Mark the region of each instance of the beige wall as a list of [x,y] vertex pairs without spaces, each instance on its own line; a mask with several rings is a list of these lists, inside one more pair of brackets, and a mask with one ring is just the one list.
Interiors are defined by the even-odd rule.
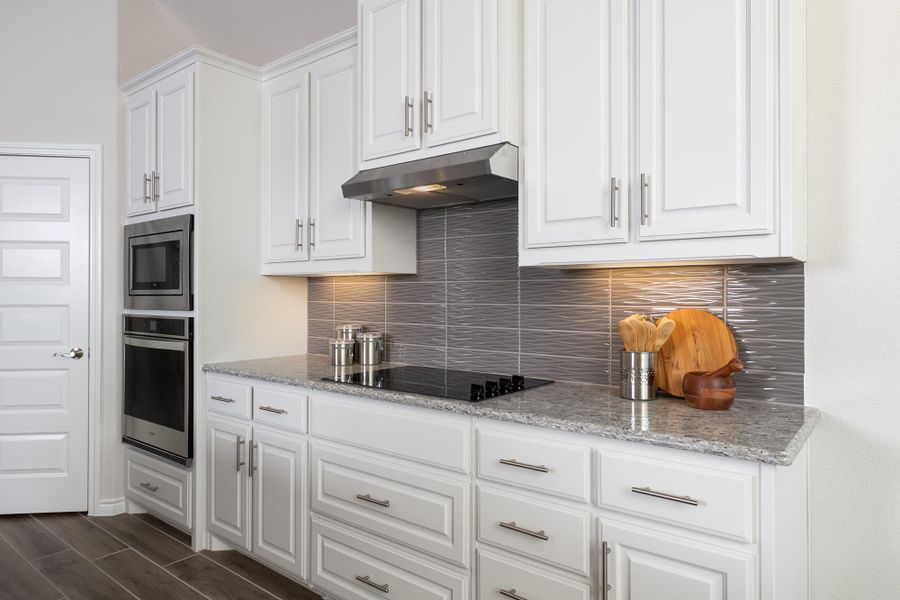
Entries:
[[198,45],[198,41],[156,0],[118,0],[118,79],[121,84],[192,45]]
[[101,419],[103,423],[98,451],[103,461],[100,499],[121,497],[121,470],[118,453],[121,416],[119,385],[119,318],[121,302],[121,214],[117,191],[118,153],[116,55],[116,0],[44,0],[38,1],[0,0],[0,142],[100,144],[103,152],[102,194],[103,202],[103,303],[117,310],[104,310],[103,334]]
[[813,438],[811,449],[811,598],[817,600],[897,598],[900,593],[900,406],[895,383],[900,332],[897,315],[900,304],[900,98],[900,3],[895,0],[808,0],[808,136],[809,258],[807,282],[807,403],[821,407],[826,416]]

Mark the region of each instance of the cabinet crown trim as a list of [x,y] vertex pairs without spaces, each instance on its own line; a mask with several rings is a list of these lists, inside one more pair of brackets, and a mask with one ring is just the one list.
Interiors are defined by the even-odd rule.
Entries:
[[294,69],[319,60],[333,54],[355,46],[357,42],[357,27],[353,27],[323,39],[264,65],[260,68],[261,80],[264,82]]
[[198,62],[218,67],[255,80],[261,80],[261,71],[259,67],[204,48],[199,46],[191,46],[127,81],[120,86],[120,90],[127,95],[153,84],[186,67]]

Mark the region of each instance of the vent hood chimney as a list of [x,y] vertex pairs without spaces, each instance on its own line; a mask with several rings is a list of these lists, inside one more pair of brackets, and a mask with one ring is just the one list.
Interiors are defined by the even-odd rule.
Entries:
[[463,151],[409,162],[361,171],[342,185],[343,197],[415,209],[424,209],[510,198],[518,195],[518,147],[508,143],[502,143],[476,149]]

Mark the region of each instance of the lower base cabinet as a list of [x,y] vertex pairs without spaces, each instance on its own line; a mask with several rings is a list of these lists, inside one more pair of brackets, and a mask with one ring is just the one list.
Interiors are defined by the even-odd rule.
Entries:
[[227,418],[210,416],[207,421],[208,457],[208,528],[209,532],[241,549],[249,550],[250,546],[250,504],[247,463],[248,444],[252,434],[251,425]]
[[525,564],[516,558],[503,556],[479,549],[478,556],[478,580],[476,597],[480,600],[505,600],[523,598],[530,600],[590,600],[590,585],[569,579],[557,573],[548,570],[544,571]]
[[192,473],[189,469],[176,466],[138,451],[129,448],[125,450],[126,470],[126,498],[153,514],[182,529],[189,530],[193,529],[192,514]]

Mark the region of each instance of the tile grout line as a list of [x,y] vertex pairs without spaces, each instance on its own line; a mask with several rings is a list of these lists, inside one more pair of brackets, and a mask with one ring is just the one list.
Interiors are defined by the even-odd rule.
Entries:
[[[255,583],[255,582],[231,569],[227,566],[202,553],[198,553],[197,555],[219,567],[233,574],[239,578],[249,583],[277,600],[284,600],[277,596],[272,592]],[[272,570],[272,572],[281,575],[281,574],[276,571]],[[298,583],[298,584],[307,589],[306,586]]]
[[[68,598],[66,594],[63,593],[61,589],[57,586],[26,557],[12,544],[7,540],[3,539],[4,543],[16,554],[31,568],[51,586],[52,588],[57,590],[63,599]],[[32,515],[28,515],[33,519]]]

